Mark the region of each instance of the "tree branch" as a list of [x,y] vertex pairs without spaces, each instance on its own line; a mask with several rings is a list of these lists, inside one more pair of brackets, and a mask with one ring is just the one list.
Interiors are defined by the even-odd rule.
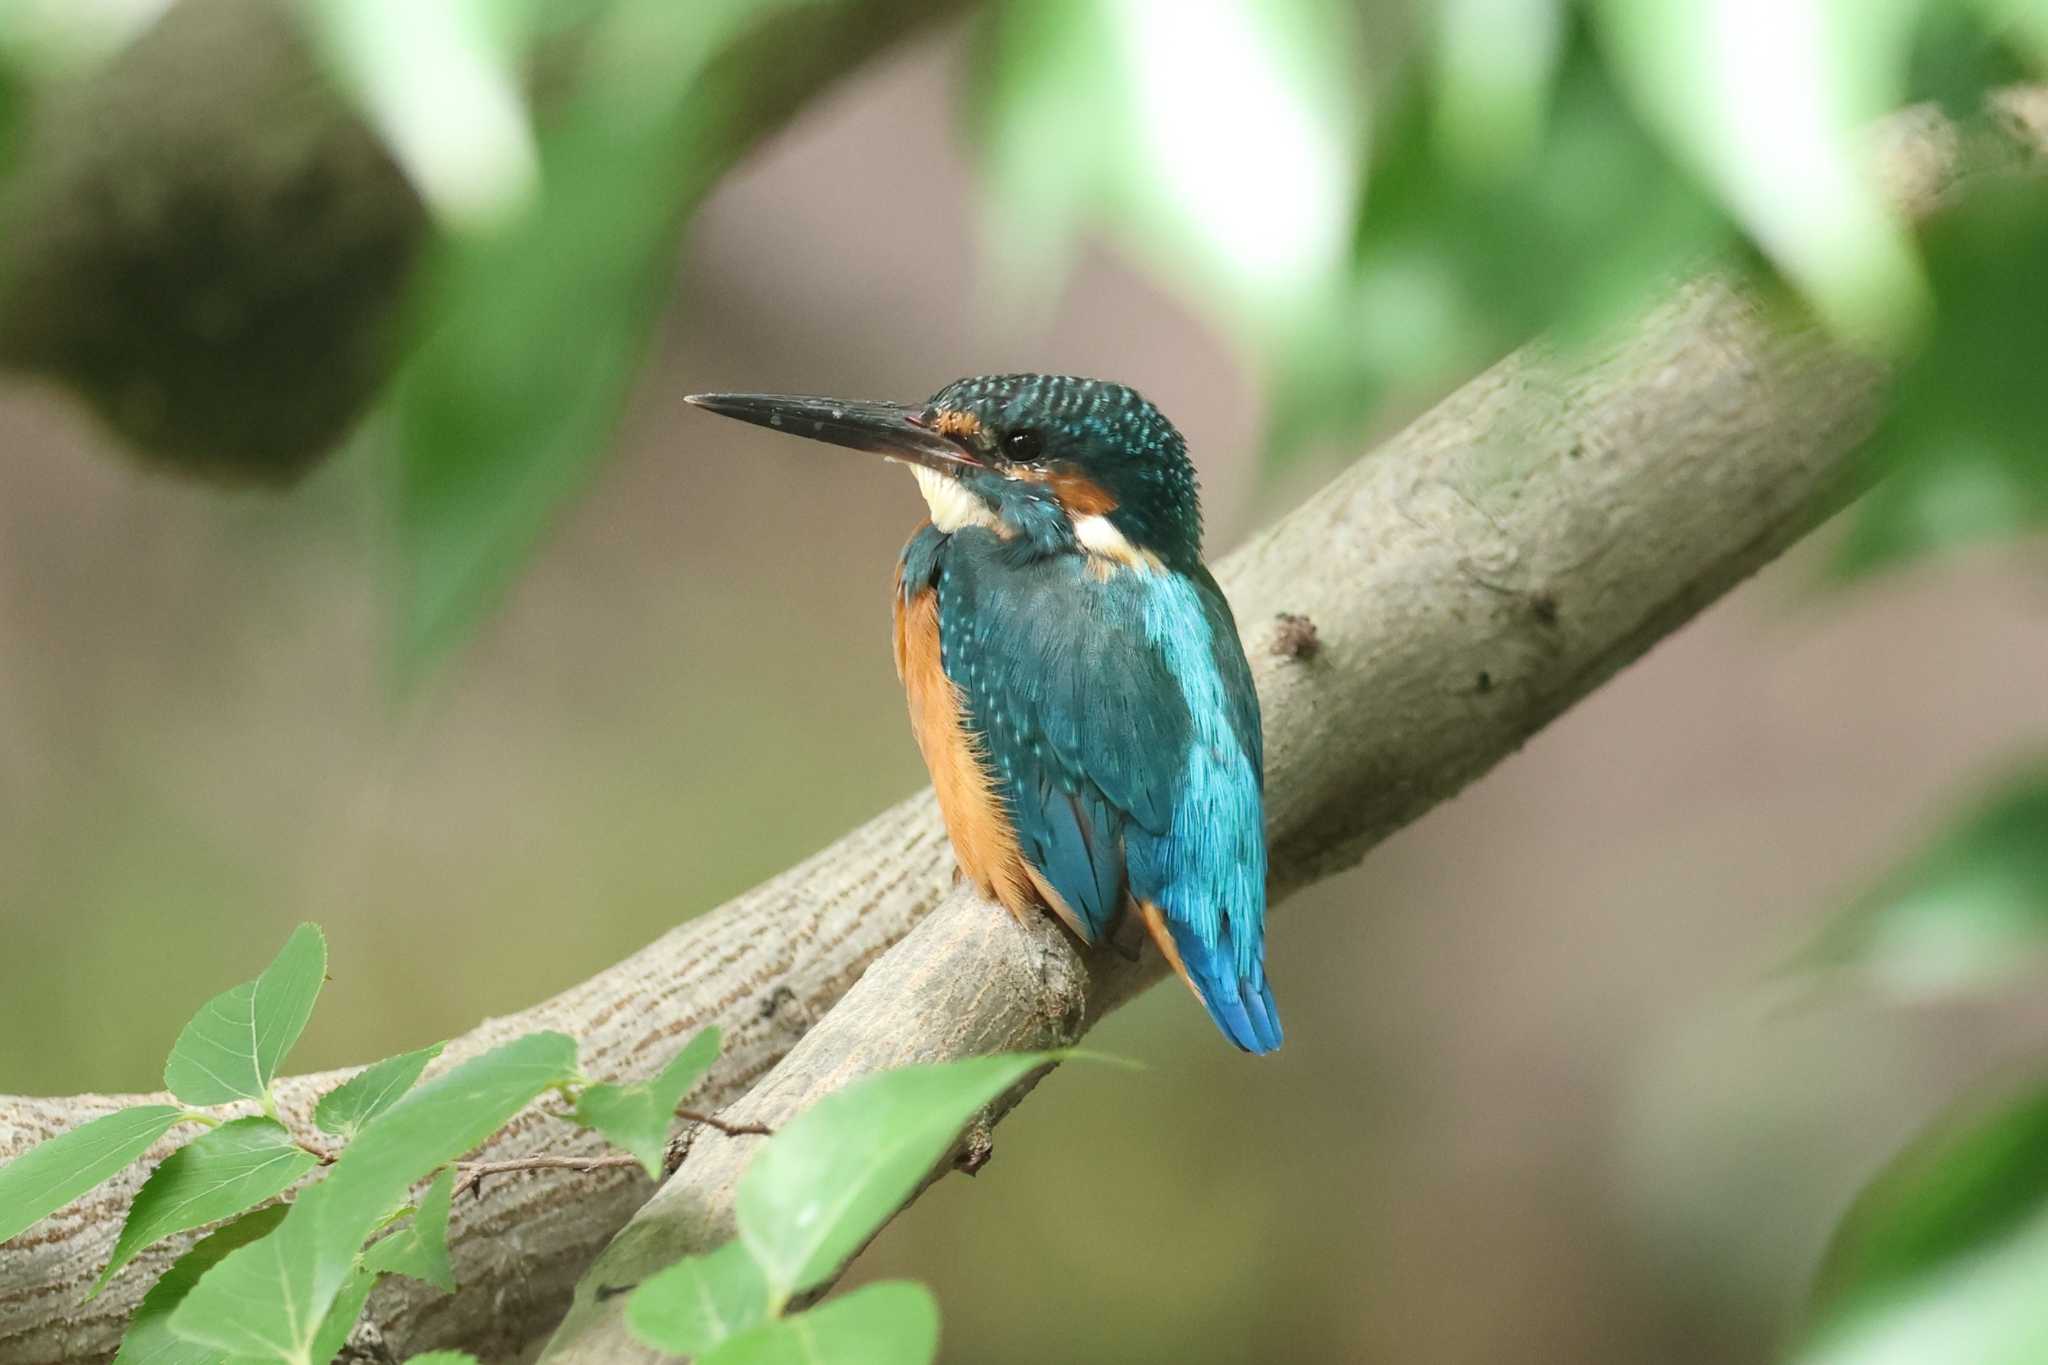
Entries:
[[[1252,656],[1265,711],[1275,896],[1354,862],[1371,843],[1455,791],[1841,504],[1853,486],[1848,454],[1872,423],[1879,374],[1870,364],[1773,325],[1731,287],[1692,285],[1599,357],[1573,360],[1533,347],[1488,372],[1220,566]],[[1070,1040],[1156,976],[1157,962],[1081,956],[1047,922],[1022,926],[963,895],[944,896],[952,867],[928,792],[898,805],[811,859],[549,1002],[482,1026],[448,1045],[437,1070],[533,1029],[560,1028],[579,1038],[590,1075],[633,1079],[652,1074],[690,1031],[717,1023],[728,1047],[692,1100],[738,1123],[776,1123],[825,1091],[881,1066]],[[402,1355],[441,1344],[507,1356],[549,1328],[579,1274],[648,1192],[629,1169],[506,1174],[457,1207],[451,1239],[461,1291],[446,1298],[399,1278],[380,1288],[370,1312],[385,1341]],[[153,1253],[93,1302],[80,1304],[147,1166],[146,1162],[10,1244],[0,1259],[0,1365],[47,1365],[107,1356],[142,1289],[189,1238]],[[747,1145],[706,1131],[692,1143],[679,1172],[596,1264],[554,1349],[558,1359],[642,1359],[591,1291],[713,1242],[730,1226],[730,1187]],[[0,1098],[0,1159],[115,1107],[152,1097],[84,1096],[61,1099]],[[595,1137],[564,1130],[531,1108],[472,1156],[496,1162],[600,1155]],[[281,1081],[282,1108],[298,1119],[344,1072]],[[1308,620],[1320,644],[1305,654],[1283,611]]]
[[[694,1031],[715,1023],[725,1035],[725,1050],[690,1102],[714,1111],[747,1089],[844,993],[865,967],[939,900],[950,883],[950,857],[928,792],[899,804],[793,869],[665,936],[609,970],[527,1011],[486,1023],[448,1044],[434,1072],[536,1029],[559,1029],[579,1039],[584,1071],[597,1080],[640,1080],[654,1075]],[[455,1208],[450,1241],[461,1292],[448,1298],[399,1278],[381,1287],[370,1309],[388,1339],[413,1351],[422,1341],[459,1342],[491,1359],[512,1353],[555,1325],[577,1275],[648,1193],[650,1183],[630,1170],[502,1175]],[[108,1357],[141,1292],[191,1237],[147,1253],[95,1300],[84,1300],[145,1174],[174,1144],[166,1141],[129,1172],[0,1249],[0,1361],[8,1365],[53,1365]],[[61,1098],[0,1097],[0,1162],[35,1143],[123,1105],[164,1101],[161,1095],[90,1095]],[[477,1161],[605,1154],[600,1138],[561,1124],[536,1105],[473,1154]],[[316,1097],[352,1073],[341,1070],[280,1080],[281,1109],[294,1128],[306,1131]]]
[[[1264,706],[1274,898],[1350,865],[1373,843],[1462,788],[1562,711],[1843,504],[1854,483],[1849,454],[1871,427],[1878,376],[1873,365],[1775,327],[1735,288],[1712,282],[1691,287],[1623,344],[1588,362],[1528,349],[1481,377],[1227,561],[1221,578],[1236,609]],[[777,1126],[854,1078],[899,1065],[1074,1043],[1094,1022],[1164,974],[1159,958],[1082,952],[1048,919],[1024,925],[963,889],[954,892],[877,963],[725,1117]],[[624,1289],[671,1262],[732,1237],[734,1188],[754,1148],[705,1132],[692,1141],[680,1167],[593,1264],[544,1362],[658,1361],[624,1331]],[[1285,646],[1306,618],[1319,645],[1307,658]]]
[[[1609,350],[1580,358],[1534,344],[1482,375],[1228,560],[1221,577],[1236,611],[1265,713],[1273,900],[1333,872],[1518,749],[1529,736],[1846,503],[1861,483],[1852,454],[1874,424],[1882,374],[1875,364],[1782,324],[1729,282],[1709,279],[1688,287]],[[1047,916],[1025,925],[961,887],[886,954],[727,1116],[776,1127],[856,1078],[901,1065],[1071,1045],[1096,1021],[1166,974],[1162,960],[1085,952]],[[706,1134],[579,1282],[572,1310],[542,1355],[543,1365],[663,1360],[624,1329],[625,1290],[683,1256],[709,1251],[735,1235],[735,1193],[753,1149]],[[1876,129],[1874,155],[1893,198],[1915,218],[1933,211],[1962,172],[1957,131],[1934,107],[1914,107]],[[1990,111],[2005,133],[2033,156],[2048,146],[2048,93],[2033,87],[2000,93]],[[1006,1095],[925,1184],[966,1156],[974,1168],[986,1159],[990,1128],[1022,1097]]]

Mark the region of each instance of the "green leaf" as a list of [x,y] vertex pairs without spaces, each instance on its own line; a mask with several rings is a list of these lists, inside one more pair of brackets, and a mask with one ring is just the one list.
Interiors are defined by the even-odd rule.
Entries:
[[144,1296],[130,1320],[114,1365],[217,1365],[219,1357],[216,1351],[181,1340],[170,1331],[169,1316],[205,1273],[230,1253],[267,1235],[284,1219],[289,1206],[277,1203],[245,1214],[199,1240],[170,1266]]
[[652,1276],[635,1291],[627,1306],[627,1325],[643,1342],[672,1354],[698,1357],[726,1340],[763,1323],[769,1317],[769,1289],[745,1244],[735,1240],[708,1254],[687,1259]]
[[116,1111],[47,1140],[0,1167],[0,1242],[5,1242],[126,1168],[185,1116],[176,1106],[143,1106]]
[[324,1183],[340,1186],[367,1206],[361,1211],[366,1228],[386,1209],[403,1201],[412,1184],[480,1145],[536,1097],[576,1077],[575,1040],[555,1031],[525,1036],[460,1065],[416,1089],[364,1127]]
[[[1931,101],[1958,123],[1976,119],[1982,114],[1988,94],[2002,87],[2024,84],[2028,78],[2027,66],[2004,36],[1990,30],[1967,5],[1935,4],[1925,12],[1917,33],[1904,105]],[[1980,6],[2000,4],[2004,0],[1979,0]],[[2018,0],[2031,7],[2035,0]]]
[[2048,349],[2048,188],[2031,179],[1978,179],[1924,229],[1923,240],[1936,299],[1935,320],[1925,346],[1905,367],[1890,390],[1887,416],[1864,453],[1871,473],[1884,478],[1859,505],[1834,567],[1839,575],[1853,576],[1966,545],[2038,532],[2048,525],[2048,385],[2040,384],[2037,360]]
[[397,542],[403,565],[396,662],[401,680],[416,679],[461,639],[503,590],[567,498],[581,489],[604,452],[658,312],[669,297],[678,228],[726,165],[715,134],[722,111],[692,94],[703,66],[746,21],[794,0],[616,0],[583,49],[583,64],[540,145],[542,192],[525,210],[498,228],[442,244],[421,267],[419,347],[397,388]]
[[450,1261],[447,1242],[455,1174],[453,1167],[445,1168],[422,1197],[412,1219],[404,1228],[371,1246],[363,1258],[366,1265],[377,1273],[402,1274],[451,1293],[457,1288]]
[[824,1098],[786,1125],[770,1140],[739,1182],[736,1210],[740,1236],[766,1276],[778,1302],[828,1279],[891,1217],[931,1171],[975,1113],[1053,1057],[1043,1053],[1021,1053],[902,1068],[866,1078]]
[[323,1321],[357,1272],[357,1253],[388,1210],[405,1202],[412,1184],[480,1144],[534,1098],[575,1075],[575,1041],[557,1032],[527,1035],[462,1064],[414,1090],[364,1127],[326,1177],[297,1196],[290,1214],[274,1235],[230,1255],[209,1274],[173,1314],[172,1325],[180,1337],[235,1355],[307,1365]]
[[702,1030],[650,1081],[630,1085],[598,1084],[584,1088],[575,1110],[576,1121],[599,1132],[609,1141],[636,1156],[652,1178],[659,1179],[677,1106],[718,1058],[720,1033],[715,1027]]
[[308,1352],[309,1365],[335,1360],[341,1353],[369,1297],[380,1277],[377,1271],[359,1262],[351,1268],[319,1326]]
[[1851,967],[1906,995],[1945,991],[2005,980],[2048,948],[2048,769],[2012,780],[1911,859],[1826,929],[1798,961],[1799,966]]
[[300,9],[327,64],[359,104],[425,202],[442,219],[458,227],[489,225],[531,198],[537,182],[536,150],[522,90],[521,68],[532,32],[531,5],[492,0],[300,0]]
[[319,927],[305,923],[295,931],[277,957],[255,981],[243,983],[209,1001],[183,1029],[167,1061],[164,1075],[167,1088],[187,1104],[204,1106],[244,1099],[266,1099],[270,1084],[308,1020],[325,976],[326,944]]
[[396,1103],[418,1080],[426,1067],[442,1050],[441,1043],[376,1062],[320,1098],[314,1112],[314,1122],[322,1130],[345,1141],[352,1140],[364,1124]]
[[804,1313],[779,1320],[735,1338],[702,1359],[700,1365],[927,1365],[936,1358],[939,1332],[938,1309],[928,1289],[912,1282],[890,1281],[866,1286]]
[[95,1294],[141,1250],[167,1237],[244,1212],[284,1191],[317,1164],[316,1159],[298,1146],[284,1126],[267,1117],[251,1117],[219,1125],[175,1152],[154,1170],[132,1203],[109,1261],[93,1289]]
[[1763,252],[1836,332],[1863,342],[1896,343],[1909,336],[1924,314],[1924,286],[1906,230],[1868,168],[1864,135],[1869,123],[1893,107],[1903,89],[1919,0],[1781,0],[1777,3],[1701,4],[1694,0],[1602,0],[1592,7],[1612,65],[1652,128],[1715,189]]
[[340,1223],[344,1215],[333,1210],[330,1181],[317,1182],[296,1197],[279,1227],[269,1235],[229,1253],[172,1309],[168,1322],[172,1334],[181,1341],[207,1351],[209,1355],[313,1365],[312,1346],[322,1320],[344,1286],[350,1270],[323,1271],[318,1225],[324,1212]]
[[2048,1089],[2035,1089],[1987,1113],[1947,1121],[1907,1149],[1866,1189],[1840,1227],[1822,1269],[1797,1365],[1870,1365],[1900,1361],[1967,1361],[1974,1365],[2032,1365],[2048,1337],[2048,1224]]

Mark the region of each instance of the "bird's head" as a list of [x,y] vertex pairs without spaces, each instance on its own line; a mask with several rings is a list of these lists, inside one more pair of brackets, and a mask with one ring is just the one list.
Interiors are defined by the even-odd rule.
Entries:
[[951,383],[921,405],[782,395],[698,394],[688,400],[713,412],[838,445],[879,453],[911,466],[939,530],[981,525],[1008,539],[1022,538],[1048,551],[1071,547],[1128,563],[1184,564],[1200,555],[1201,521],[1196,481],[1182,436],[1155,406],[1125,385],[1069,376],[1019,374],[968,378]]

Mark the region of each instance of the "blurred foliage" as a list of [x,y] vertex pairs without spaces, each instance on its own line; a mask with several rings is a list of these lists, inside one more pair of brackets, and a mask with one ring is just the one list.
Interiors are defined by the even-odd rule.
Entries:
[[[1362,7],[1339,0],[994,0],[978,6],[966,121],[983,170],[989,302],[1017,328],[1046,315],[1086,234],[1100,230],[1233,337],[1268,378],[1271,448],[1298,451],[1451,383],[1542,329],[1584,343],[1679,273],[1715,259],[1767,263],[1851,344],[1915,356],[1880,458],[1896,471],[1845,552],[1853,567],[2036,522],[2044,498],[2022,371],[2045,310],[2032,305],[2040,212],[2005,202],[1953,210],[1921,252],[1863,158],[1864,129],[1909,95],[1976,110],[1988,85],[2048,56],[2041,7],[2018,0],[1412,0]],[[726,0],[680,7],[649,0],[296,1],[304,34],[431,210],[438,236],[415,280],[406,363],[375,432],[395,444],[395,659],[408,678],[465,638],[603,454],[662,307],[678,232],[731,158],[731,128],[703,96],[708,63],[781,10],[864,10],[860,0]],[[74,8],[19,0],[0,14],[0,49],[10,69],[74,66],[100,57],[155,16],[154,0],[106,0]],[[2028,260],[2024,279],[1994,263]]]
[[[1583,340],[1685,268],[1709,262],[1742,233],[1834,326],[1863,345],[1901,345],[1923,308],[1923,286],[1904,230],[1860,158],[1861,129],[1899,101],[1925,9],[1917,0],[1761,5],[1625,0],[1569,6],[1550,0],[1461,0],[1372,7],[1370,25],[1311,3],[1202,5],[1203,25],[1132,0],[1023,0],[996,8],[985,25],[974,118],[991,205],[993,267],[1012,280],[1004,294],[1048,296],[1047,269],[1072,256],[1073,237],[1097,225],[1245,344],[1269,376],[1269,433],[1279,453],[1353,431],[1382,402],[1411,403],[1546,328]],[[1205,132],[1204,153],[1180,152],[1151,130],[1151,119]],[[1273,39],[1317,26],[1322,35],[1305,46]],[[1227,132],[1203,128],[1219,106],[1228,105]],[[1292,98],[1262,103],[1257,94],[1276,85]],[[1203,193],[1174,188],[1177,175],[1201,183]]]
[[1700,4],[1693,0],[1598,0],[1593,9],[1617,72],[1649,124],[1718,195],[1735,220],[1832,329],[1863,344],[1895,345],[1909,332],[1923,304],[1921,284],[1903,224],[1864,163],[1860,147],[1864,128],[1899,102],[1921,0],[1805,0]]
[[1884,476],[1863,503],[1836,560],[1840,572],[1852,575],[1988,538],[2021,534],[2048,525],[2048,386],[2041,382],[2042,359],[2048,356],[2048,186],[2035,179],[2000,179],[1974,184],[1928,226],[1923,242],[1938,300],[1931,335],[1900,375],[1883,427],[1866,451],[1874,473]]
[[[303,1031],[326,977],[326,937],[306,923],[260,975],[208,1000],[184,1028],[166,1065],[167,1084],[184,1105],[130,1106],[48,1139],[0,1165],[0,1242],[6,1242],[127,1168],[174,1127],[198,1124],[204,1131],[163,1158],[139,1188],[90,1299],[153,1244],[221,1223],[164,1271],[132,1317],[120,1357],[137,1365],[198,1365],[217,1358],[305,1365],[336,1358],[380,1277],[400,1274],[452,1294],[457,1288],[447,1239],[458,1170],[474,1182],[489,1170],[457,1161],[542,1095],[553,1091],[571,1107],[551,1113],[620,1145],[656,1180],[684,1099],[719,1057],[720,1031],[704,1028],[648,1080],[594,1083],[579,1072],[576,1040],[551,1032],[528,1033],[420,1081],[437,1048],[380,1060],[318,1098],[314,1121],[331,1141],[319,1146],[286,1124],[274,1084],[279,1067]],[[630,1304],[631,1329],[650,1344],[717,1365],[927,1365],[936,1355],[939,1315],[929,1290],[909,1283],[865,1286],[810,1312],[792,1308],[794,1298],[824,1289],[930,1177],[975,1114],[1060,1058],[1058,1053],[1007,1053],[866,1075],[770,1133],[738,1185],[735,1238],[711,1254],[686,1259],[639,1285]],[[231,1118],[216,1106],[253,1099],[263,1112]]]
[[[1979,1365],[2029,1365],[2048,1351],[2048,1161],[2048,1090],[2035,1088],[1988,1113],[1954,1114],[1937,1124],[1868,1186],[1842,1223],[1818,1279],[1804,1341],[1795,1358],[1802,1365],[1877,1365],[1897,1361],[1969,1361]],[[2048,935],[2048,773],[2037,768],[2015,778],[1828,927],[1804,959],[1807,965],[1848,966],[1908,994],[1981,987],[2009,980],[2038,958]],[[1908,485],[1933,475],[1909,467]]]
[[1810,1323],[1795,1359],[1802,1365],[1878,1365],[1882,1362],[1969,1362],[1973,1365],[2032,1365],[2048,1350],[2048,1222],[2048,1090],[2035,1088],[1987,1113],[1952,1116],[1902,1154],[1867,1188],[1843,1223],[1821,1271]]
[[1906,100],[1933,100],[1952,118],[1965,121],[1981,114],[1985,92],[2023,82],[2030,73],[2009,22],[1986,21],[1979,8],[1953,3],[1928,4],[1908,58]]
[[1357,210],[1366,109],[1359,76],[1368,56],[1356,7],[1332,0],[1186,5],[1174,0],[1029,0],[990,7],[977,40],[970,120],[984,163],[986,237],[1002,305],[1051,301],[1082,231],[1099,223],[1254,353],[1271,353],[1327,317]]
[[1295,384],[1297,403],[1277,407],[1272,420],[1283,447],[1308,438],[1332,414],[1319,415],[1315,389],[1333,382],[1353,395],[1349,421],[1363,421],[1375,400],[1443,385],[1549,327],[1563,341],[1589,341],[1711,248],[1734,240],[1709,201],[1631,118],[1587,34],[1574,29],[1540,119],[1529,123],[1520,155],[1477,161],[1460,129],[1471,116],[1448,117],[1419,84],[1407,106],[1389,112],[1376,151],[1370,209],[1361,220],[1357,241],[1358,281],[1345,302],[1352,333],[1344,351],[1360,369]]
[[[610,436],[654,320],[667,300],[676,232],[723,162],[699,135],[713,113],[688,99],[705,64],[743,21],[787,0],[730,0],[680,7],[654,0],[616,0],[586,38],[573,86],[539,145],[539,174],[547,190],[504,222],[452,233],[423,270],[418,333],[426,339],[395,390],[399,542],[404,571],[397,642],[400,671],[413,672],[464,636],[513,575],[563,500],[580,488]],[[457,224],[472,210],[465,193]]]
[[0,177],[5,177],[12,168],[18,150],[17,143],[22,121],[22,106],[25,96],[22,78],[18,70],[9,65],[0,64]]
[[537,20],[535,0],[457,0],[423,5],[411,0],[299,0],[307,24],[334,75],[355,100],[430,209],[450,225],[486,228],[532,201],[539,172],[531,124],[522,87]]
[[105,60],[159,18],[172,0],[8,0],[0,6],[0,62],[28,70],[77,74]]
[[1943,991],[2010,979],[2048,948],[2048,770],[2035,770],[2011,782],[1897,870],[1881,885],[1831,924],[1801,959],[1802,966],[1849,966],[1906,995]]

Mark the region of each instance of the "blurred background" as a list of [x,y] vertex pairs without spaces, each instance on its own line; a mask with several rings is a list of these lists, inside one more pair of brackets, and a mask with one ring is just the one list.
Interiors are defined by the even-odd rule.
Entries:
[[[420,353],[336,454],[283,492],[218,487],[136,464],[130,446],[189,454],[178,393],[141,361],[112,396],[79,354],[0,333],[0,873],[0,1091],[146,1090],[195,999],[253,973],[301,919],[326,926],[333,984],[294,1065],[338,1066],[425,1044],[566,987],[813,850],[923,782],[886,646],[890,566],[922,506],[901,474],[694,413],[683,393],[738,388],[917,399],[959,375],[1021,368],[1117,377],[1151,396],[1190,438],[1219,555],[1536,326],[1597,329],[1679,268],[1729,246],[1834,327],[1908,363],[1911,404],[1877,448],[1899,479],[1676,635],[1478,785],[1279,915],[1271,970],[1288,1004],[1289,1047],[1257,1066],[1219,1047],[1198,1010],[1155,991],[1089,1040],[1148,1069],[1068,1068],[1017,1112],[977,1179],[943,1181],[866,1254],[857,1273],[934,1283],[950,1361],[1734,1361],[1770,1359],[1794,1339],[1812,1274],[1843,1209],[1893,1152],[1956,1101],[2027,1078],[2048,1049],[2048,1007],[2022,959],[2044,916],[2048,829],[2023,817],[1980,840],[1973,804],[2023,783],[2048,738],[2048,588],[2038,539],[1974,541],[2030,525],[2042,502],[2037,392],[1998,418],[1926,358],[1996,353],[2001,375],[2040,373],[2039,259],[2017,273],[1977,235],[1922,258],[1850,189],[1804,212],[1868,243],[1815,256],[1706,151],[1655,132],[1681,113],[1619,96],[1652,5],[1609,5],[1608,29],[1549,5],[1447,6],[1506,51],[1372,86],[1428,42],[1430,7],[1275,6],[1305,19],[1264,46],[1231,47],[1243,7],[1061,1],[922,26],[816,97],[696,201],[656,196],[645,257],[601,288],[644,309],[644,364],[631,321],[548,331],[581,276],[521,314],[494,300],[563,255],[553,226],[557,147],[466,125],[511,170],[446,187],[429,141],[391,142],[440,233],[413,268]],[[451,469],[522,417],[492,398],[535,382],[515,344],[481,355],[494,326],[566,371],[598,365],[543,397],[615,392],[624,415],[563,431],[544,515],[516,508],[447,587],[436,488],[533,483],[522,469]],[[1842,125],[1924,92],[1972,102],[2032,49],[1930,3],[1888,72],[1827,116]],[[1186,79],[1229,78],[1221,123],[1169,79],[1145,106],[1172,136],[1119,140],[1092,97],[1142,89],[1159,43]],[[1494,102],[1445,100],[1415,139],[1403,120],[1492,59]],[[402,131],[376,92],[330,29],[332,84]],[[17,72],[48,60],[49,7],[15,10]],[[1080,17],[1139,25],[1121,68],[1107,62]],[[1116,191],[1122,156],[1154,169],[1162,191]],[[13,250],[61,253],[47,224],[16,228]],[[32,178],[42,143],[21,124],[14,144]],[[1831,966],[1787,968],[1819,935]]]

